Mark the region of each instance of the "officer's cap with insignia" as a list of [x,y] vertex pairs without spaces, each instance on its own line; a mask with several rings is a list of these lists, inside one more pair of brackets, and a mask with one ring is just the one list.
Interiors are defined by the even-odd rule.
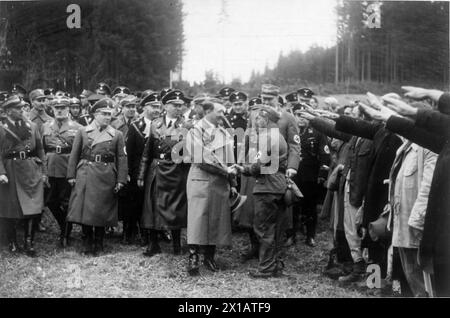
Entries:
[[19,96],[14,94],[14,95],[9,96],[3,103],[1,106],[5,111],[10,108],[21,108],[25,106],[26,106],[26,104],[24,100]]
[[4,102],[10,95],[9,94],[7,91],[0,91],[0,103]]
[[235,89],[230,87],[225,87],[219,90],[219,96],[217,97],[225,98],[229,98],[231,94],[231,93],[235,92]]
[[262,105],[262,101],[260,97],[254,97],[250,99],[248,104],[250,108],[251,107],[258,106],[258,105]]
[[109,86],[105,83],[103,82],[101,82],[97,84],[95,92],[97,93],[95,94],[106,95],[111,95],[111,90]]
[[303,103],[296,103],[292,105],[292,112],[294,113],[302,111],[307,109],[306,105]]
[[263,97],[265,96],[276,97],[279,95],[280,89],[279,87],[271,84],[262,84],[261,95]]
[[20,94],[24,96],[27,94],[27,90],[23,87],[23,85],[15,83],[14,85],[13,83],[12,91],[11,89],[12,94]]
[[164,105],[171,103],[180,104],[189,103],[191,100],[185,97],[183,92],[179,90],[173,90],[164,95],[161,100]]
[[97,94],[93,94],[91,95],[86,99],[92,104],[106,97],[103,95]]
[[160,95],[161,101],[163,97],[168,93],[172,91],[172,89],[170,88],[165,88],[161,90]]
[[113,94],[111,95],[123,94],[128,95],[132,94],[131,93],[130,89],[124,86],[120,86],[116,87],[113,91]]
[[161,105],[161,99],[159,94],[155,92],[149,94],[141,100],[140,104],[141,106],[156,105]]
[[299,101],[298,94],[297,92],[293,92],[291,93],[290,93],[285,96],[285,100],[289,103],[298,103]]
[[138,98],[136,96],[132,95],[128,95],[122,99],[119,104],[120,104],[121,107],[126,107],[132,105],[137,105],[138,103]]
[[89,90],[83,89],[83,90],[79,96],[81,97],[79,98],[88,98],[90,95],[95,94],[93,92]]
[[45,90],[44,88],[44,93],[45,95],[48,99],[53,98],[56,92],[54,88],[46,88]]
[[[158,93],[151,89],[147,89],[143,91],[142,90],[140,98],[143,100],[144,99],[151,94],[156,93]],[[159,96],[159,93],[158,94]]]
[[57,97],[64,96],[69,97],[69,94],[66,92],[59,90],[55,93],[55,97]]
[[314,93],[311,89],[307,88],[302,88],[297,91],[300,99],[304,99],[309,101],[312,97],[314,94]]
[[102,112],[107,111],[109,112],[113,112],[115,104],[114,103],[110,98],[105,98],[101,99],[94,104],[91,109],[91,113]]
[[30,101],[33,101],[37,99],[38,98],[46,97],[44,90],[40,89],[35,89],[29,93],[29,97]]
[[55,97],[50,104],[53,107],[68,107],[70,104],[70,99],[67,97],[63,95],[61,96],[55,96]]
[[81,107],[81,101],[77,98],[73,97],[69,99],[70,103],[70,106],[77,106]]
[[242,92],[236,91],[235,91],[231,93],[229,97],[229,101],[232,103],[239,102],[245,102],[247,99],[248,98],[246,94]]

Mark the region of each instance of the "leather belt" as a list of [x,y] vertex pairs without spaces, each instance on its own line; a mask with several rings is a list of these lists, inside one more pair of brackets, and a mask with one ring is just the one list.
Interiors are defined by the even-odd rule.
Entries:
[[83,155],[82,158],[92,162],[103,163],[110,163],[115,162],[115,156],[106,154],[107,155],[94,154],[90,154],[92,155]]
[[71,148],[69,147],[65,147],[58,146],[54,147],[47,147],[47,152],[51,153],[62,154],[67,154],[71,152]]
[[23,160],[30,159],[37,156],[35,152],[27,151],[17,151],[19,152],[14,151],[14,152],[7,154],[3,157],[6,159],[11,159],[16,160],[18,159]]

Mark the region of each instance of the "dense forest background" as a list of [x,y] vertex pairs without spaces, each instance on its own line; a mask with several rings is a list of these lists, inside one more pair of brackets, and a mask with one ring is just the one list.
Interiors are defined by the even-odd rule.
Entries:
[[[105,81],[113,87],[120,84],[125,84],[135,89],[157,88],[169,85],[169,71],[177,67],[182,57],[183,31],[182,0],[98,0],[92,1],[49,0],[34,2],[0,2],[0,20],[4,29],[6,24],[6,45],[0,53],[0,88],[9,89],[12,82],[22,83],[26,87],[52,87],[78,93],[83,88],[93,89],[98,81]],[[70,3],[79,3],[81,10],[81,29],[69,29],[66,24],[66,19],[70,14],[65,11]]]
[[[114,0],[76,1],[81,7],[81,29],[68,29],[66,25],[68,0],[49,0],[36,2],[0,2],[0,89],[9,89],[12,82],[21,82],[27,87],[53,87],[78,93],[83,88],[93,88],[98,81],[105,81],[113,87],[121,84],[137,90],[150,88],[157,89],[169,86],[170,70],[179,69],[182,63],[183,51],[183,13],[181,0]],[[337,0],[336,5],[338,37],[336,46],[328,48],[314,46],[305,52],[296,51],[280,56],[274,68],[267,68],[262,72],[254,72],[246,84],[235,78],[231,83],[221,83],[213,70],[206,72],[204,82],[191,84],[181,81],[172,84],[176,87],[187,90],[191,96],[202,90],[214,93],[225,85],[244,90],[254,95],[259,91],[262,83],[267,82],[281,86],[284,93],[307,85],[321,95],[336,93],[359,93],[368,90],[379,92],[399,89],[400,85],[407,84],[448,89],[449,83],[449,2],[439,1],[349,1]],[[368,22],[374,16],[379,19],[379,27],[372,27]],[[2,30],[6,30],[6,40],[2,46]]]

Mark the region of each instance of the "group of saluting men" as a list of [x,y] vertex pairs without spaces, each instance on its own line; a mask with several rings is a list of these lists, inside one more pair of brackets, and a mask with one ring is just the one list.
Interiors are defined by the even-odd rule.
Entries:
[[187,227],[188,273],[193,276],[199,273],[201,253],[206,269],[218,271],[215,259],[216,246],[230,246],[233,225],[248,229],[251,247],[242,256],[242,261],[259,258],[259,267],[249,273],[253,278],[281,277],[283,270],[281,247],[295,243],[297,229],[305,234],[307,246],[314,247],[317,218],[316,206],[323,188],[327,189],[321,215],[330,216],[334,245],[325,274],[344,283],[363,280],[367,264],[376,263],[381,267],[382,277],[401,281],[403,294],[450,296],[449,202],[448,151],[450,95],[439,91],[405,86],[405,98],[393,93],[378,97],[368,92],[366,103],[358,101],[341,107],[334,98],[325,98],[325,105],[319,106],[313,92],[306,88],[281,96],[278,86],[264,84],[258,97],[250,98],[244,93],[225,86],[218,95],[200,94],[191,99],[179,90],[146,91],[133,94],[127,87],[119,86],[112,92],[106,83],[99,83],[95,93],[85,90],[77,99],[62,91],[35,89],[28,94],[31,105],[25,103],[26,91],[16,84],[11,95],[4,91],[1,108],[4,114],[0,128],[0,218],[12,254],[20,250],[16,240],[16,229],[19,219],[24,225],[24,250],[27,255],[35,256],[34,233],[44,206],[48,207],[59,224],[61,246],[69,245],[72,224],[81,224],[83,236],[83,254],[94,255],[102,252],[105,230],[116,226],[119,219],[123,222],[123,240],[130,243],[139,231],[148,246],[143,254],[149,257],[162,252],[158,240],[170,230],[174,254],[181,254],[181,230]]

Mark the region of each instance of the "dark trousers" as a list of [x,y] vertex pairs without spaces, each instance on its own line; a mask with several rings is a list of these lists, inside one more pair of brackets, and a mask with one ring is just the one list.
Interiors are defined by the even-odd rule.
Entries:
[[301,200],[297,206],[296,204],[297,209],[296,213],[301,215],[303,219],[306,226],[306,234],[308,238],[314,238],[316,233],[317,219],[317,209],[316,211],[318,192],[318,186],[316,182],[306,181],[298,181],[298,186],[304,197]]
[[118,201],[119,205],[119,219],[123,221],[124,230],[124,234],[127,238],[131,238],[137,231],[144,201],[144,191],[137,186],[137,182],[133,179],[125,188],[121,190]]
[[281,269],[282,265],[280,263],[280,255],[282,244],[283,230],[282,223],[284,217],[285,219],[286,208],[283,194],[278,194],[263,193],[259,194],[254,194],[255,210],[254,227],[254,231],[259,241],[259,272],[274,272]]
[[68,183],[66,178],[60,178],[50,177],[49,180],[50,187],[46,193],[46,205],[52,213],[56,220],[58,224],[60,229],[61,237],[63,237],[70,234],[71,225],[67,225],[66,221],[68,210],[68,206],[72,188]]
[[388,251],[389,245],[388,247],[389,242],[377,241],[375,242],[369,239],[368,240],[368,249],[369,263],[375,263],[379,265],[381,270],[381,278],[385,278],[386,277],[387,265],[387,257]]
[[450,297],[450,262],[445,260],[436,260],[435,258],[434,263],[433,288],[437,297]]

